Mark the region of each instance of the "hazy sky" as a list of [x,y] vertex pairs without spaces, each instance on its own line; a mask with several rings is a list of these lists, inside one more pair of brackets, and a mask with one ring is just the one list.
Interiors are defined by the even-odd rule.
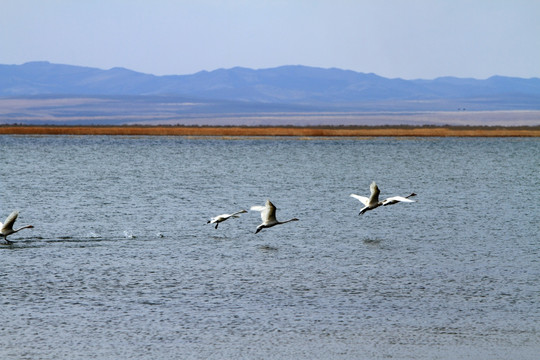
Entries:
[[241,66],[255,69],[297,64],[327,68],[334,67],[368,73],[372,72],[385,77],[411,79],[419,78],[428,79],[443,76],[486,78],[493,75],[540,77],[540,0],[244,0],[192,0],[0,0],[0,64],[18,64],[39,60],[107,69],[118,66],[150,74],[189,74],[204,70]]

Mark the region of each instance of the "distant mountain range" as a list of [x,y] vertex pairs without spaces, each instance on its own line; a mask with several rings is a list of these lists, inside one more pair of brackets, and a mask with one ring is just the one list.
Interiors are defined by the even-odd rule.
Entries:
[[115,96],[119,95],[154,96],[177,96],[208,101],[226,101],[277,104],[329,105],[346,104],[350,105],[393,101],[419,104],[423,101],[438,103],[442,100],[463,101],[464,103],[481,102],[488,108],[521,109],[540,109],[540,78],[529,79],[495,76],[485,80],[463,78],[443,77],[432,80],[415,80],[389,79],[376,75],[332,68],[326,69],[301,66],[287,66],[256,70],[244,68],[221,69],[209,72],[204,71],[189,75],[157,76],[135,72],[124,68],[101,69],[67,65],[52,64],[48,62],[30,62],[22,65],[0,65],[0,96],[9,97],[54,95],[59,96]]
[[[221,69],[209,72],[204,71],[189,75],[156,76],[119,68],[108,70],[43,62],[32,62],[21,65],[0,65],[0,124],[159,124],[221,125],[336,125],[420,124],[540,125],[540,78],[527,79],[496,76],[484,80],[446,77],[429,80],[388,79],[377,75],[338,69],[326,69],[301,66],[287,66],[256,70],[244,68]],[[437,112],[437,116],[429,115],[430,112]]]

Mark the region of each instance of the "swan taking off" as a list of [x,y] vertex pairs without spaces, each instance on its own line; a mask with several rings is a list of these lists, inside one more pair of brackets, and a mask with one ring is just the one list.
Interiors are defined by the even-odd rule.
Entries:
[[267,199],[265,206],[252,206],[250,210],[261,212],[261,216],[263,223],[258,226],[255,233],[257,233],[264,228],[269,228],[278,225],[283,224],[294,221],[298,221],[300,219],[294,218],[281,222],[276,219],[276,207]]
[[214,224],[215,222],[215,229],[217,229],[219,224],[220,223],[230,218],[238,218],[239,216],[239,214],[246,213],[248,212],[246,210],[242,210],[231,214],[225,214],[219,215],[210,219],[207,223],[207,224],[210,223]]
[[12,244],[12,242],[7,239],[7,236],[14,233],[26,228],[33,228],[33,226],[31,225],[27,225],[14,230],[13,226],[18,216],[18,211],[13,211],[6,219],[4,224],[3,225],[0,221],[0,235],[4,237],[5,242],[8,244]]
[[382,201],[379,201],[379,197],[380,191],[378,187],[374,181],[370,186],[371,194],[369,198],[368,198],[354,194],[349,195],[354,198],[355,198],[364,204],[364,207],[360,211],[359,215],[361,215],[367,211],[372,210],[380,206],[385,206],[395,204],[399,202],[407,202],[411,203],[416,201],[408,199],[411,197],[416,196],[416,194],[412,193],[406,197],[396,196],[388,198]]

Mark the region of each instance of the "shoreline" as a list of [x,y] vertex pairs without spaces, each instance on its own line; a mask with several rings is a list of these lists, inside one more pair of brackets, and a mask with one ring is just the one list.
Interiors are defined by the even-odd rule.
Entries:
[[281,136],[302,137],[540,137],[540,126],[529,127],[525,126],[514,127],[490,126],[357,126],[259,126],[152,126],[130,125],[111,126],[107,125],[99,126],[83,126],[75,125],[71,126],[49,125],[0,125],[0,135],[107,135],[130,136],[170,136],[247,137]]

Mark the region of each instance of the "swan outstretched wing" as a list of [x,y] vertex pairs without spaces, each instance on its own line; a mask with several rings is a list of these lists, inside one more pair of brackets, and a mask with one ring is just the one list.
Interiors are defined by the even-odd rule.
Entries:
[[375,182],[376,181],[373,181],[370,186],[370,188],[371,194],[369,199],[369,203],[373,204],[378,203],[378,202],[380,191],[378,187]]
[[268,224],[266,223],[276,222],[275,212],[276,210],[275,206],[268,200],[267,199],[265,206],[252,206],[250,209],[253,211],[257,211],[261,212],[261,218],[263,222],[263,223]]
[[354,194],[350,194],[350,196],[358,200],[363,204],[366,206],[367,206],[369,202],[369,198],[361,196]]
[[222,214],[211,218],[208,222],[209,223],[221,222],[226,220],[230,218],[236,218],[240,216],[240,214],[247,212],[246,210],[241,210],[230,214]]
[[229,216],[232,217],[237,218],[241,215],[240,214],[248,212],[245,210],[239,210],[241,211],[234,212],[234,213]]
[[250,209],[250,210],[255,211],[259,211],[261,214],[261,218],[263,222],[263,224],[266,220],[266,216],[267,210],[266,206],[252,206]]
[[19,214],[19,212],[17,211],[13,211],[6,219],[4,223],[4,224],[1,225],[1,229],[4,230],[8,229],[12,229],[15,222]]
[[276,207],[268,200],[267,199],[266,206],[266,221],[269,222],[277,222],[276,215],[275,216],[276,211]]

